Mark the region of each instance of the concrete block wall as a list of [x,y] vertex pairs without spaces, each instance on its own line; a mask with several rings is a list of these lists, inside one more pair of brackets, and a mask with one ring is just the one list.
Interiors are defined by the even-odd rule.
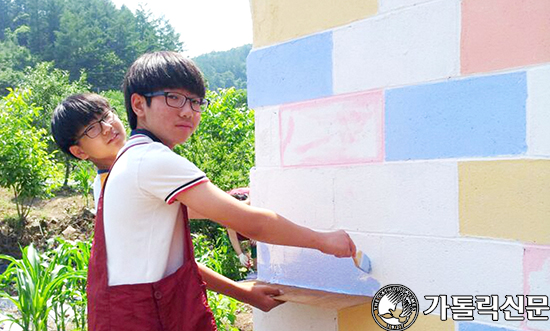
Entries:
[[[349,0],[342,3],[328,0],[251,0],[254,30],[254,47],[247,60],[249,105],[256,110],[256,168],[251,172],[252,204],[273,209],[294,221],[319,230],[347,229],[361,249],[372,259],[372,274],[360,273],[349,259],[337,259],[309,250],[260,244],[259,253],[259,278],[266,281],[353,294],[372,295],[382,286],[395,283],[405,285],[417,294],[422,312],[431,306],[425,295],[498,295],[501,305],[506,295],[550,295],[550,0]],[[305,330],[378,330],[367,305],[329,313],[317,308],[289,305],[267,314],[255,311],[255,330]],[[472,322],[440,321],[439,308],[431,315],[420,315],[410,330],[511,330],[550,331],[550,321],[506,321],[501,311],[497,322],[488,315],[475,314]]]

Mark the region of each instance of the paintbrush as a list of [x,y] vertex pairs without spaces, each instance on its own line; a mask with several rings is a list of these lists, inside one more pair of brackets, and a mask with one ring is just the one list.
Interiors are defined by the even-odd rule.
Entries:
[[353,258],[354,263],[356,267],[366,273],[370,273],[371,269],[371,263],[369,257],[361,251],[357,251],[356,255]]

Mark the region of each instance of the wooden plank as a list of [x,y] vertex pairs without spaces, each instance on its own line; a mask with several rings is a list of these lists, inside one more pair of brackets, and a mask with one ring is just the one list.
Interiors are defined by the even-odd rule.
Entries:
[[283,291],[283,295],[278,296],[273,298],[281,301],[297,303],[320,307],[324,308],[340,310],[346,308],[364,304],[371,302],[372,298],[367,296],[353,295],[326,291],[290,286],[286,285],[267,283],[259,281],[245,281],[244,284],[250,284],[250,286],[261,285],[268,285],[273,286]]

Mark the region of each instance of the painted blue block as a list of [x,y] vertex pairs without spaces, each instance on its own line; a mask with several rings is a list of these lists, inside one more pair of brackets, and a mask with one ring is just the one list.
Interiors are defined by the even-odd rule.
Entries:
[[502,327],[490,326],[490,325],[471,322],[460,322],[459,325],[459,331],[514,331],[514,329],[510,329]]
[[258,247],[259,251],[258,262],[258,279],[267,282],[346,294],[372,296],[380,289],[380,282],[358,269],[351,258],[337,258],[333,256],[327,255],[315,250],[302,248],[277,246],[260,243]]
[[520,72],[450,81],[439,83],[392,89],[386,91],[385,116],[385,151],[387,161],[468,157],[483,157],[522,154],[526,152],[526,111],[527,85],[525,72]]
[[254,50],[247,57],[247,87],[249,107],[253,108],[261,106],[274,105],[312,99],[332,95],[332,31],[315,35],[262,49]]

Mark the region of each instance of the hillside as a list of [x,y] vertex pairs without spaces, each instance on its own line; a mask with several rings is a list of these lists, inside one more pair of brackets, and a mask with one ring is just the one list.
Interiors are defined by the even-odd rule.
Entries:
[[224,88],[235,87],[238,89],[246,89],[247,78],[246,77],[246,58],[252,47],[252,45],[248,44],[227,51],[219,52],[213,52],[201,55],[193,59],[203,72],[208,82],[209,89],[216,90],[219,88]]

